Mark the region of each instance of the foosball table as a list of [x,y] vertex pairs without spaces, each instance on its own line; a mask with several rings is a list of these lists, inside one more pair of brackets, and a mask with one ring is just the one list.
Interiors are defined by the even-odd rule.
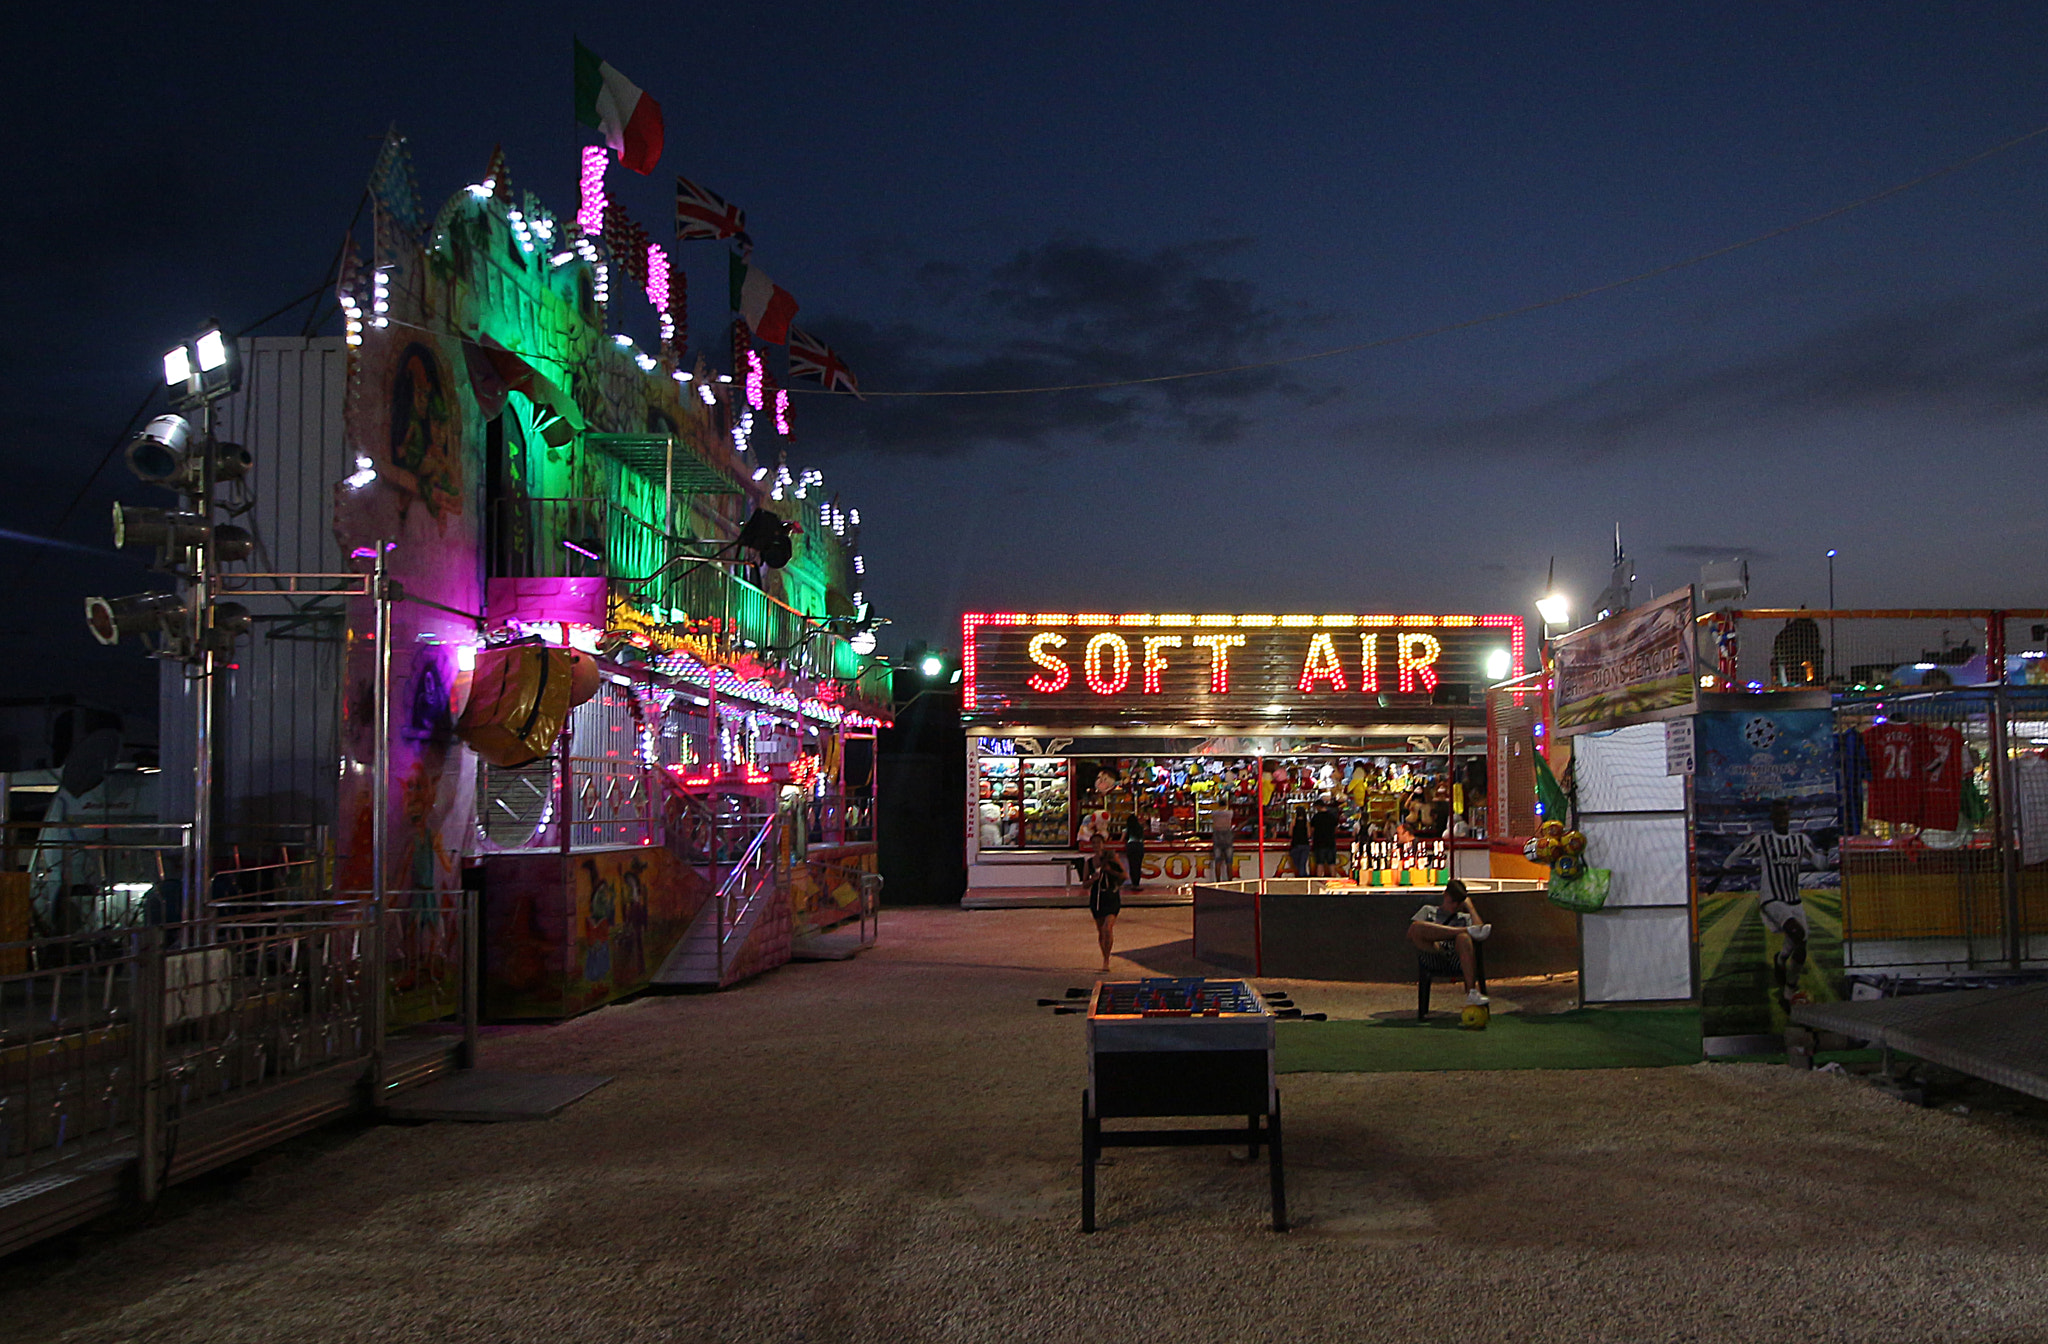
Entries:
[[[1090,1004],[1087,1027],[1089,1078],[1083,1101],[1083,1232],[1095,1231],[1096,1166],[1103,1148],[1244,1143],[1255,1160],[1262,1146],[1268,1152],[1273,1228],[1287,1230],[1280,1107],[1273,1067],[1276,1014],[1244,980],[1161,978],[1098,984]],[[1104,1129],[1105,1119],[1243,1116],[1244,1126],[1194,1129]]]

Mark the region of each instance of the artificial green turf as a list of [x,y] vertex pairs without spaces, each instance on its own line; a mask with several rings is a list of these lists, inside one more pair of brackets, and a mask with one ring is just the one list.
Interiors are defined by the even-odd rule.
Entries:
[[1454,1014],[1438,1014],[1421,1023],[1411,1019],[1279,1024],[1276,1066],[1278,1072],[1368,1072],[1655,1067],[1692,1064],[1701,1061],[1699,1010],[1689,1007],[1642,1009],[1582,1009],[1559,1014],[1494,1013],[1486,1030],[1463,1030]]

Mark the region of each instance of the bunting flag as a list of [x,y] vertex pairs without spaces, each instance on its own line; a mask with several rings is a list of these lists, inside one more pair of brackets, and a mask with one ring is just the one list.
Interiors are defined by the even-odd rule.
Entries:
[[806,378],[820,383],[829,391],[847,391],[859,397],[860,393],[855,376],[830,348],[800,330],[793,329],[788,333],[789,375],[794,378]]
[[576,40],[575,44],[575,83],[577,119],[582,123],[599,129],[622,165],[644,175],[650,173],[657,164],[663,147],[664,125],[660,107],[655,100]]
[[752,265],[736,254],[729,254],[729,284],[732,309],[743,317],[747,325],[758,339],[773,344],[785,344],[798,305],[788,291],[775,284],[761,268]]
[[676,237],[680,240],[716,240],[732,238],[748,249],[752,246],[746,227],[745,213],[714,193],[678,175],[676,202]]

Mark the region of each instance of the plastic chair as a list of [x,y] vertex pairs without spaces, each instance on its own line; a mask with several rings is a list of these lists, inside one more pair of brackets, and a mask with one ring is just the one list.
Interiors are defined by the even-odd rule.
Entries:
[[[1425,1020],[1430,1006],[1433,976],[1422,956],[1418,955],[1417,964],[1417,1021]],[[1485,943],[1474,943],[1475,962],[1474,966],[1476,985],[1481,994],[1487,993],[1487,986],[1484,957]],[[1455,973],[1444,978],[1462,983],[1462,975]]]

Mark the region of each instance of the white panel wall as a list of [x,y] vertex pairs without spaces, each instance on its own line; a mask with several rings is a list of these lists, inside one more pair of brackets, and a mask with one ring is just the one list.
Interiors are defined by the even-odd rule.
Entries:
[[1587,1001],[1614,1002],[1686,999],[1692,995],[1689,909],[1683,907],[1637,908],[1608,911],[1583,917],[1581,940],[1585,985],[1597,986],[1598,992],[1583,990]]
[[1572,741],[1580,827],[1587,837],[1587,860],[1614,873],[1604,910],[1581,917],[1582,999],[1588,1003],[1684,999],[1692,996],[1690,889],[1684,778],[1665,774],[1665,725],[1653,723],[1579,736]]

